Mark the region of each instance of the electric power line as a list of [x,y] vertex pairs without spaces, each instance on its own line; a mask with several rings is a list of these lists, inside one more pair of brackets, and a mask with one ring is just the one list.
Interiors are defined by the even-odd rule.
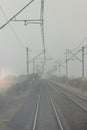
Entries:
[[[79,43],[80,44],[76,46],[72,51],[78,50],[77,49],[81,46],[83,46],[83,43],[87,40],[87,36]],[[86,46],[87,46],[87,45],[86,44]]]
[[[22,41],[21,40],[18,36],[16,32],[13,28],[11,24],[9,22],[9,26],[15,37],[22,47],[25,48],[25,46],[24,46]],[[3,14],[6,19],[7,21],[8,19],[6,15],[5,12],[1,6],[0,7],[0,8]]]
[[25,11],[25,7],[26,8],[35,0],[32,0],[26,5],[18,12],[12,17],[8,20],[7,21],[5,24],[0,27],[0,30],[3,28],[15,18],[17,17],[15,16],[18,16],[24,9]]

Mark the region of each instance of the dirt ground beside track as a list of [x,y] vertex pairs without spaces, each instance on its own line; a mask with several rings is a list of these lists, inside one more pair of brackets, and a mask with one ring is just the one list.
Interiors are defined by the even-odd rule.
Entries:
[[87,97],[87,91],[85,89],[85,91],[80,88],[77,88],[69,85],[63,84],[61,85],[66,88],[75,92],[81,95],[82,96]]
[[24,93],[14,98],[13,102],[10,104],[9,105],[9,109],[8,109],[4,112],[0,113],[0,130],[10,130],[12,129],[8,128],[8,125],[7,125],[9,121],[13,118],[18,111],[19,111],[23,104],[25,99],[29,94],[30,93],[34,90],[30,90],[28,91],[27,91]]

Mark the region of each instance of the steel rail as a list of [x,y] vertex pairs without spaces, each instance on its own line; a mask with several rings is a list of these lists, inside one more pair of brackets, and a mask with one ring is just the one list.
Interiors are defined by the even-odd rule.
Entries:
[[64,90],[74,96],[75,96],[80,99],[86,102],[87,102],[87,98],[86,100],[85,98],[80,96],[80,95],[75,94],[77,93],[72,92],[72,90],[68,90],[65,88],[63,88]]
[[[65,92],[63,90],[58,89],[66,96],[70,99],[75,103],[82,109],[87,112],[87,108],[77,101],[76,101],[76,99],[75,99],[69,95],[71,93]],[[72,94],[71,94],[72,95]],[[75,95],[74,96],[75,96]]]
[[56,117],[58,125],[59,125],[61,130],[65,130],[64,129],[62,125],[61,121],[58,114],[53,100],[49,91],[49,90],[48,88],[48,93],[51,103],[52,107]]
[[[87,108],[77,101],[72,97],[69,95],[71,93],[66,92],[65,91],[60,89],[61,88],[56,88],[58,89],[56,90],[57,89],[54,89],[54,87],[50,87],[53,88],[57,93],[59,92],[57,90],[58,90],[64,95],[70,99],[71,100],[82,109],[87,112]],[[73,94],[71,94],[71,95],[72,95]],[[75,96],[75,95],[74,94],[74,96]]]
[[[68,90],[68,89],[62,87],[66,92],[70,93],[71,95],[76,96],[78,98],[84,101],[87,102],[87,98],[80,96],[79,94],[77,94],[71,90]],[[57,90],[56,91],[58,91],[56,87],[51,87]],[[56,85],[59,85],[55,83]],[[53,82],[54,83],[54,82]]]
[[36,128],[37,121],[39,109],[40,99],[40,94],[39,96],[36,109],[35,115],[34,119],[33,126],[32,130],[35,130]]

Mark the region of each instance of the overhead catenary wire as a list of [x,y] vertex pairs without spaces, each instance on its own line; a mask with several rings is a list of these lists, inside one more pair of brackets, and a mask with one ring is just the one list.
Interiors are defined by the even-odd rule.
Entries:
[[[76,51],[79,47],[83,46],[83,43],[87,40],[87,36],[78,44],[80,45],[78,45],[73,49],[72,50],[72,51]],[[87,45],[86,44],[86,46],[87,46]]]
[[[9,23],[9,26],[15,37],[18,42],[18,44],[19,42],[21,46],[23,49],[27,49],[26,48],[24,45],[24,44],[18,36],[11,24],[9,21],[8,25]],[[8,20],[8,19],[2,7],[0,7],[3,14],[6,20]],[[29,67],[27,65],[27,78],[28,80],[29,68],[28,70]],[[27,54],[27,58],[29,58],[28,56]],[[27,59],[27,60],[28,60],[29,59]],[[28,83],[27,84],[28,86]]]
[[[24,48],[26,47],[24,46],[22,41],[21,40],[12,26],[10,22],[9,25],[9,26],[15,37],[19,44]],[[7,16],[6,16],[5,12],[1,6],[0,7],[0,8],[6,20],[8,20]]]
[[[73,57],[76,57],[74,56],[78,54],[83,50],[81,49],[78,50],[79,47],[82,47],[82,45],[87,39],[87,37],[86,37],[79,43],[81,44],[77,45],[74,49],[70,50],[75,53],[74,54],[74,55],[67,59],[69,61],[70,59],[71,61]],[[67,61],[65,60],[61,60],[64,62],[61,62],[61,66],[62,65]],[[84,48],[87,48],[87,45],[85,45]],[[62,58],[65,59],[65,58],[66,57]],[[76,52],[74,52],[74,51],[75,51]]]
[[[42,39],[43,44],[43,48],[44,60],[46,56],[45,54],[46,54],[45,46],[44,31],[44,19],[43,21],[44,15],[44,0],[41,0],[41,15],[40,19],[34,19],[30,20],[32,19],[26,20],[27,19],[22,20],[24,19],[20,20],[19,18],[17,21],[17,16],[26,8],[35,0],[30,0],[32,1],[28,2],[29,3],[25,6],[13,16],[9,19],[7,17],[3,9],[2,8],[2,13],[3,13],[6,19],[6,23],[1,26],[0,29],[1,30],[2,29],[7,25],[11,26],[10,27],[10,28],[14,34],[16,38],[23,47],[24,48],[26,48],[23,44],[22,42],[13,28],[11,24],[11,22],[24,22],[25,25],[29,24],[27,23],[34,24],[40,24],[41,25]],[[45,59],[43,62],[43,71],[44,69]]]
[[26,5],[18,12],[12,17],[8,20],[7,21],[5,24],[0,27],[0,30],[6,26],[8,24],[15,18],[17,17],[15,16],[18,16],[24,9],[25,11],[25,7],[26,8],[35,0],[32,0]]
[[[24,9],[27,8],[34,0],[32,0],[18,12],[12,17],[9,20],[7,19],[7,22],[5,24],[0,27],[0,29],[4,28],[8,24],[12,21],[13,22],[13,21],[19,21],[19,22],[22,21],[23,22],[23,20],[26,26],[27,24],[30,23],[30,24],[40,24],[41,27],[42,41],[43,42],[43,50],[44,50],[44,60],[46,58],[46,50],[45,50],[45,38],[44,38],[44,0],[41,0],[41,11],[40,11],[40,19],[27,20],[25,19],[25,20],[22,19],[22,20],[18,20],[16,19],[16,16],[18,16]],[[19,39],[16,34],[15,31],[12,29],[16,36],[19,41]],[[27,23],[27,22],[29,22]],[[6,17],[7,18],[7,17]]]
[[[68,67],[67,69],[68,65],[68,61],[70,60],[74,60],[71,58],[75,57],[75,59],[76,59],[81,62],[82,62],[82,79],[84,79],[84,55],[87,55],[84,53],[85,49],[84,51],[85,47],[83,45],[80,50],[79,48],[78,52],[77,50],[76,53],[73,53],[73,51],[68,49],[66,49],[66,55],[67,53],[67,52],[71,54],[72,56],[70,58],[66,57],[66,59],[63,64],[66,63],[66,71],[68,71]],[[76,56],[78,55],[76,54],[80,54],[78,53],[82,52],[82,59],[80,61],[80,58]],[[66,75],[67,77],[67,72]]]
[[30,63],[34,60],[40,56],[45,52],[43,51],[40,53],[32,59],[28,62]]
[[[75,59],[76,59],[81,62],[83,62],[77,57],[76,54],[73,53],[71,50],[67,49],[67,52],[69,52],[73,57],[75,57]],[[80,50],[79,51],[80,52]],[[77,54],[78,54],[78,53]]]
[[[78,54],[82,51],[81,49],[77,51],[73,54],[71,52],[72,56],[68,58],[67,56],[66,60],[63,61],[62,59],[62,62],[58,65],[64,68],[67,68],[66,69],[66,74],[68,77],[68,71],[67,73],[68,69],[68,68],[65,67],[67,67],[68,63],[68,61],[72,60],[73,56],[74,57],[77,59],[79,58],[76,57],[77,55]],[[67,65],[65,66],[64,67],[65,62]],[[79,61],[81,61],[80,58]],[[56,70],[55,68],[54,70]],[[66,48],[66,50],[67,50],[67,49]]]
[[[67,62],[68,61],[72,60],[73,57],[81,52],[81,50],[78,50],[74,55],[69,58],[67,58]],[[66,61],[66,60],[62,63],[63,65]]]

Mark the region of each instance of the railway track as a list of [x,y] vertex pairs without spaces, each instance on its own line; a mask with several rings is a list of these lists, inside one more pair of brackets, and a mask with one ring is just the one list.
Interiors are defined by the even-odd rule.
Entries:
[[62,123],[56,109],[56,107],[51,95],[49,90],[48,88],[48,93],[49,97],[52,107],[53,110],[56,117],[56,118],[58,125],[59,128],[57,129],[62,130],[64,130]]
[[37,107],[36,108],[34,120],[32,130],[36,130],[36,126],[38,117],[39,108],[40,102],[40,94],[37,102]]
[[[50,92],[53,97],[54,100],[57,105],[58,106],[59,106],[64,116],[65,120],[66,120],[68,125],[70,129],[71,130],[87,130],[87,110],[85,106],[81,106],[83,105],[76,99],[79,98],[77,95],[75,99],[75,94],[73,98],[71,95],[73,94],[69,95],[71,94],[67,94],[70,92],[67,92],[58,87],[58,88],[56,87],[52,84],[48,82],[47,83],[49,87]],[[85,100],[82,98],[80,98],[81,102],[82,102],[82,101],[87,103],[86,100]],[[72,117],[70,119],[70,115],[73,113]],[[58,109],[57,106],[56,108]]]
[[[87,112],[87,99],[85,99],[82,97],[78,95],[77,95],[70,91],[65,89],[66,88],[61,87],[61,89],[59,86],[55,87],[57,86],[52,86],[50,83],[50,86],[58,92],[60,92],[66,96],[79,106],[81,108]],[[48,84],[49,84],[49,83],[48,82]]]
[[[60,126],[59,130],[70,130],[70,128],[66,121],[66,120],[61,110],[60,109],[59,105],[58,107],[54,99],[56,98],[51,94],[50,87],[49,83],[47,81],[47,87],[48,85],[47,89],[49,97],[51,104],[52,107],[57,120],[58,125]],[[60,93],[55,87],[54,90],[55,88],[59,95]]]
[[[65,130],[63,127],[61,120],[58,114],[58,111],[56,110],[56,106],[54,101],[49,90],[50,89],[46,87],[48,86],[43,85],[42,89],[39,96],[37,103],[37,106],[35,112],[34,120],[32,130],[43,130],[41,129],[50,130],[54,129],[57,130]],[[43,127],[38,127],[40,124],[41,122]],[[46,127],[46,128],[44,127],[48,125],[49,123],[50,125],[49,127],[51,128]],[[49,116],[51,117],[49,121]],[[48,123],[48,124],[45,122],[46,120]],[[51,124],[51,122],[54,124],[54,125]],[[44,104],[43,106],[40,104]],[[45,112],[44,110],[45,108]],[[52,117],[52,121],[51,119]],[[52,127],[50,126],[52,125]],[[44,116],[45,115],[47,116]]]
[[31,95],[28,95],[25,99],[23,104],[19,110],[18,111],[8,123],[7,126],[8,124],[9,129],[16,130],[16,129],[19,130],[35,130],[36,128],[37,121],[39,108],[40,98],[40,85],[42,84],[37,84],[34,88],[34,90],[29,94]]
[[[39,109],[41,97],[39,93],[38,98],[38,100],[37,100],[35,112],[34,117],[32,123],[31,130],[36,130],[36,128],[38,117]],[[28,126],[24,129],[26,130],[30,130],[30,126]]]
[[59,85],[61,88],[62,89],[65,91],[70,93],[74,96],[75,96],[80,99],[86,102],[87,102],[87,98],[79,95],[79,94],[76,93],[71,90],[65,88],[61,85],[51,81],[50,82],[58,87]]
[[[71,99],[70,94],[69,96],[65,90],[65,93],[63,92],[64,90],[62,90],[54,85],[45,80],[43,80],[31,95],[27,100],[24,105],[20,110],[15,116],[10,123],[11,128],[14,130],[16,129],[21,130],[58,130],[87,130],[86,122],[84,118],[84,117],[87,114],[85,114],[87,111],[78,104],[73,100]],[[79,123],[78,119],[79,120],[80,118],[83,122],[80,123],[84,124],[84,127],[81,127],[85,129],[79,129],[77,126],[78,122]],[[70,118],[71,114],[75,112],[76,114],[75,118],[73,114],[73,118]],[[74,123],[75,121],[75,125]],[[68,105],[70,106],[67,106]]]

